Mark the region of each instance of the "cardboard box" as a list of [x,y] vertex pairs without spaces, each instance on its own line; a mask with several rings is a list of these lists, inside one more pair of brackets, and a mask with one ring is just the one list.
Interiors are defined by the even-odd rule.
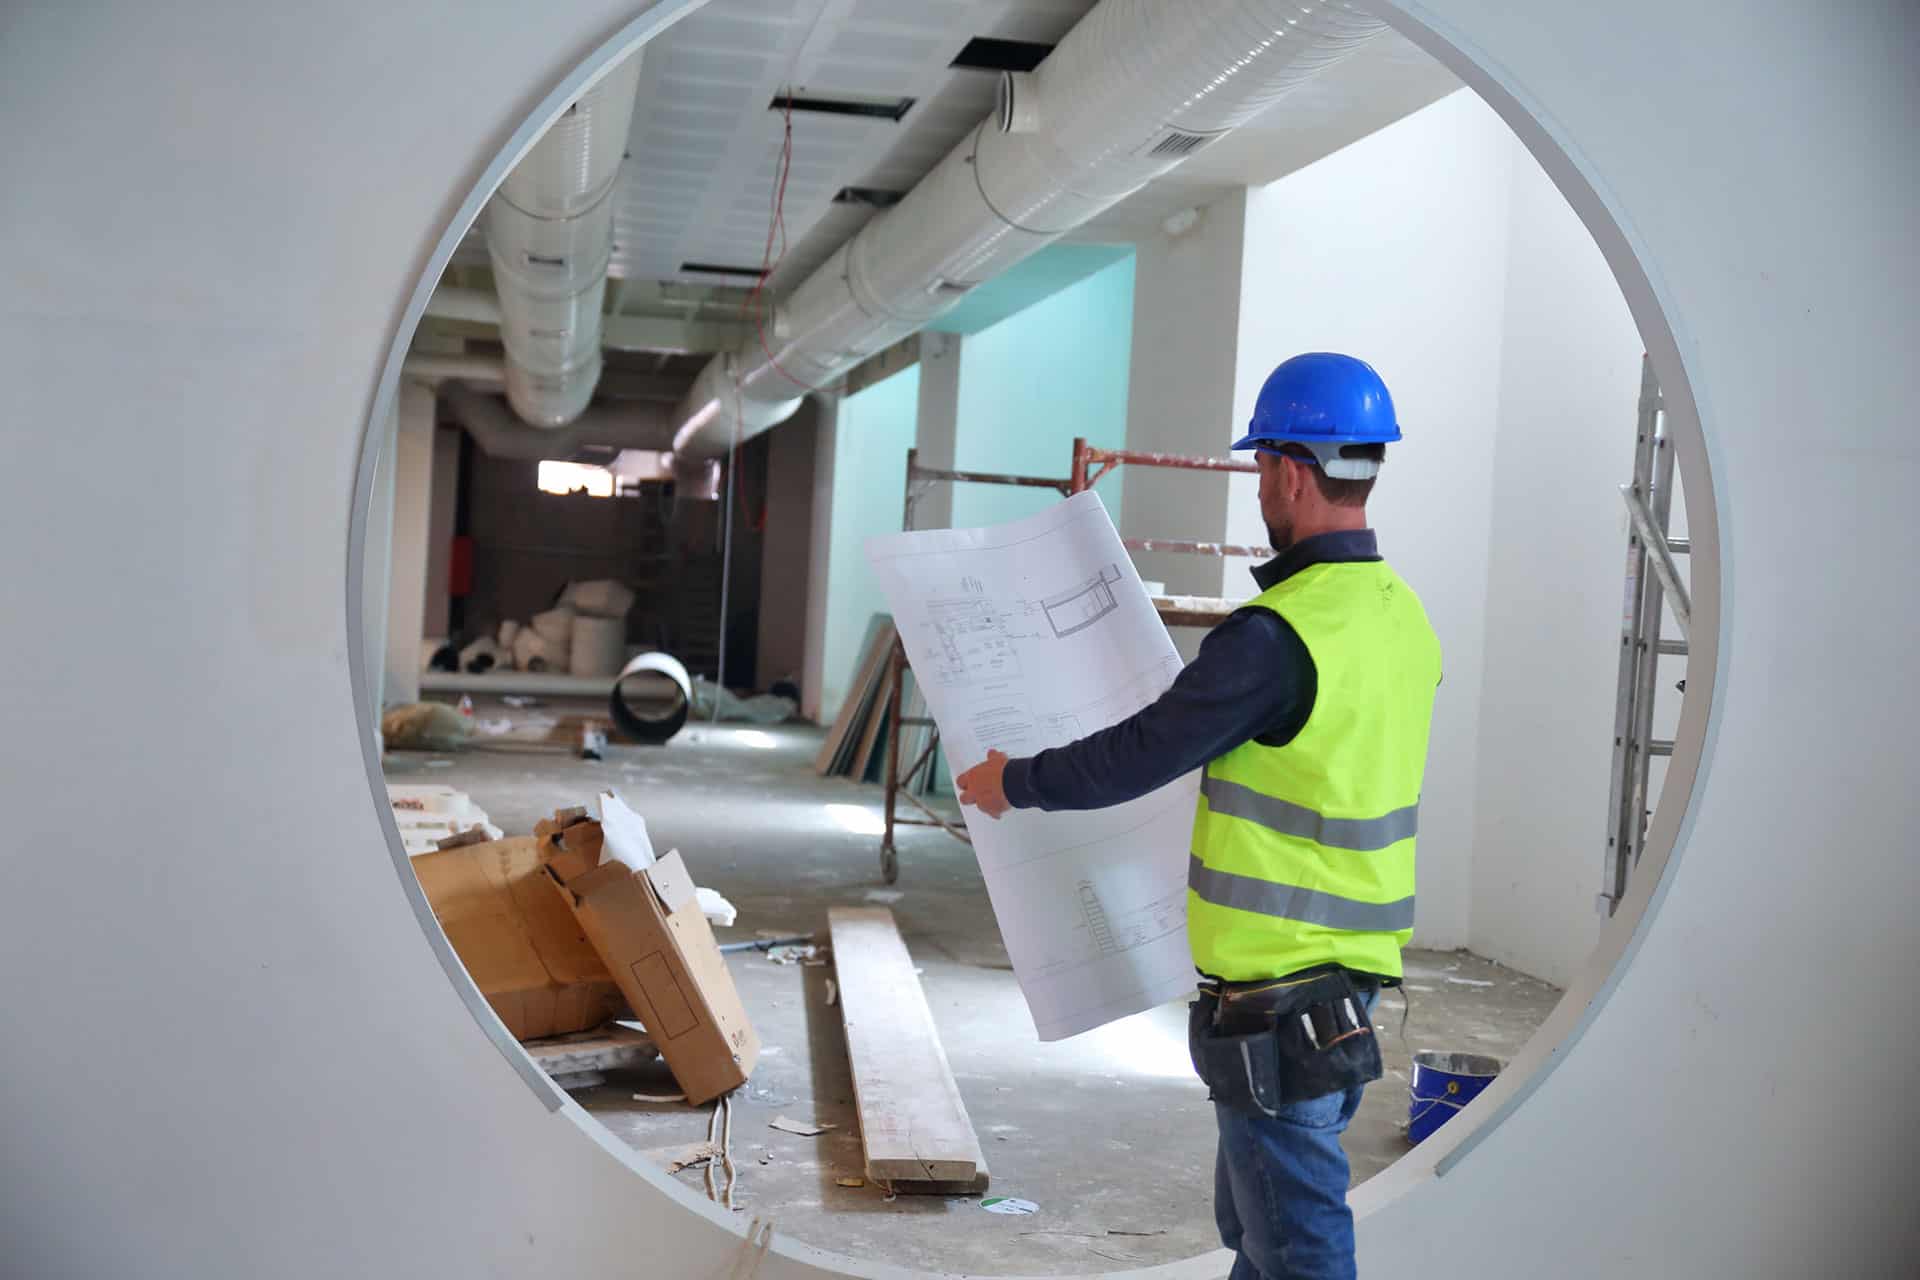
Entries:
[[435,914],[459,957],[491,1007],[517,1039],[533,1039],[589,1029],[627,1015],[626,1000],[575,917],[554,894],[534,837],[518,837],[420,855],[410,860]]
[[614,859],[600,864],[602,837],[599,823],[578,820],[566,826],[541,823],[541,852],[548,874],[693,1105],[701,1104],[746,1082],[757,1061],[759,1043],[696,895],[694,883],[677,853],[670,853],[638,871]]

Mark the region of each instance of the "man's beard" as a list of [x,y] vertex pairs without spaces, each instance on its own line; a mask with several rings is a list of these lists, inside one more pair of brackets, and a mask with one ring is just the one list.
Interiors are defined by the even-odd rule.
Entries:
[[1291,546],[1294,540],[1294,525],[1290,518],[1278,523],[1268,520],[1266,524],[1270,548],[1276,552],[1283,552]]

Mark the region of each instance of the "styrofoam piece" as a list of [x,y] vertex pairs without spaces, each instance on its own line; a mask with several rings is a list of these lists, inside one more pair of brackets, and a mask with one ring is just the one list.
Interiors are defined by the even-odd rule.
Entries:
[[536,661],[543,663],[543,671],[561,674],[567,673],[571,655],[568,641],[557,641],[529,626],[521,629],[514,638],[513,649],[514,666],[522,671],[531,671]]
[[696,887],[696,897],[703,915],[713,924],[720,927],[731,927],[737,919],[738,915],[737,907],[717,891],[704,887]]
[[623,618],[580,615],[573,619],[568,668],[571,675],[613,678],[620,670],[625,651],[626,624]]
[[528,624],[530,628],[553,644],[565,648],[570,642],[576,614],[572,607],[562,605],[533,615]]
[[657,859],[643,818],[623,801],[616,792],[609,790],[597,796],[597,807],[603,835],[603,849],[601,862],[618,861],[637,871],[651,866]]
[[570,582],[562,592],[558,604],[572,607],[579,615],[591,615],[604,618],[624,618],[637,598],[635,592],[620,581],[612,579]]

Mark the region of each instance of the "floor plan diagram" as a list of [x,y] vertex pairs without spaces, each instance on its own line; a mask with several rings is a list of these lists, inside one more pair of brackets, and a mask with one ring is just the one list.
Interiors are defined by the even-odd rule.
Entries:
[[933,680],[945,685],[975,685],[995,679],[1017,677],[1020,673],[1019,657],[1006,633],[1002,614],[991,601],[977,596],[963,599],[932,601],[924,607],[938,646],[928,672]]
[[1108,565],[1090,579],[1068,590],[1042,599],[1042,605],[1056,638],[1065,638],[1090,626],[1111,614],[1118,606],[1114,588],[1122,576],[1117,565]]

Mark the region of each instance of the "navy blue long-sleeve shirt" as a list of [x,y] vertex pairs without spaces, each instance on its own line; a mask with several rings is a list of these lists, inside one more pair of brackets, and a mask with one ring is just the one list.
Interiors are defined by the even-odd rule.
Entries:
[[[1316,700],[1317,674],[1310,653],[1294,629],[1270,609],[1242,607],[1216,626],[1205,638],[1196,657],[1160,698],[1128,719],[1065,746],[1007,762],[1002,782],[1012,807],[1063,810],[1099,809],[1137,798],[1252,740],[1276,747],[1291,741],[1305,725]],[[1331,532],[1304,539],[1251,572],[1262,592],[1313,564],[1380,560],[1372,530]]]

